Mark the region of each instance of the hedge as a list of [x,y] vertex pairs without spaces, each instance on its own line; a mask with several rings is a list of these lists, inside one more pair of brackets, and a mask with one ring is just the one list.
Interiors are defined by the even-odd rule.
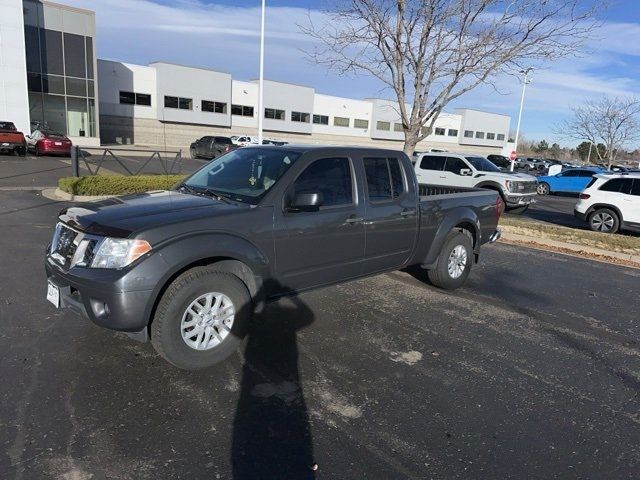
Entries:
[[87,195],[91,196],[106,195],[119,195],[144,192],[156,190],[165,190],[169,189],[176,184],[186,178],[184,175],[142,175],[138,176],[97,176],[75,177],[64,177],[59,179],[58,184],[59,188],[63,191],[75,195]]

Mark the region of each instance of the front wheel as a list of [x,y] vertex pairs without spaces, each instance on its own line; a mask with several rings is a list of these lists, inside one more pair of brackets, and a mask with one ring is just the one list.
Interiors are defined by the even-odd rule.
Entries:
[[537,185],[537,193],[540,195],[548,195],[550,192],[550,187],[548,183],[544,182],[541,183]]
[[433,285],[448,290],[452,290],[458,288],[464,284],[470,272],[473,256],[473,246],[471,236],[467,231],[452,230],[447,236],[442,249],[439,255],[434,269],[428,271],[428,275],[429,279]]
[[592,212],[589,216],[589,225],[592,231],[607,233],[616,233],[619,228],[619,219],[617,214],[612,210],[605,208],[601,208]]
[[236,276],[230,273],[219,271],[213,265],[208,267],[199,267],[189,270],[181,275],[171,284],[163,295],[155,313],[151,326],[151,340],[154,347],[161,356],[178,368],[189,370],[205,368],[221,362],[235,352],[246,334],[252,311],[250,294],[244,283]]
[[197,159],[197,156],[195,148],[190,148],[190,158],[193,159]]

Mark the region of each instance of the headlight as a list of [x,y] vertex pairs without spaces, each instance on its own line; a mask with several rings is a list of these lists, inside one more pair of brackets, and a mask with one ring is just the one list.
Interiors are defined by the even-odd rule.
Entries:
[[151,246],[147,241],[138,239],[129,239],[105,238],[99,245],[90,264],[91,268],[123,268],[130,264],[143,255],[147,253],[151,250]]
[[505,182],[505,186],[508,191],[512,191],[514,190],[515,182],[511,181],[512,180],[508,180],[506,181]]

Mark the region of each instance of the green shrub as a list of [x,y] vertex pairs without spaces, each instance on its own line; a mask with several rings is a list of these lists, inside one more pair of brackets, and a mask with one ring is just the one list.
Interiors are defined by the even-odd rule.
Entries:
[[176,184],[186,178],[184,175],[142,175],[140,176],[98,176],[76,177],[68,177],[60,178],[58,182],[59,188],[63,191],[75,195],[87,195],[91,196],[108,195],[121,195],[135,193],[139,193],[156,190],[165,190],[169,189]]

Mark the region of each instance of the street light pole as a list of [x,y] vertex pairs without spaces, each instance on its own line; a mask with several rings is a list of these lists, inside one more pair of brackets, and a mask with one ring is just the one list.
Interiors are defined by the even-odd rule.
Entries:
[[[518,73],[524,74],[522,94],[521,99],[518,118],[517,127],[514,144],[514,151],[517,153],[522,114],[526,89],[527,84],[531,82],[529,75],[534,69],[530,67],[525,70],[522,70]],[[514,171],[515,160],[511,160],[510,171]]]
[[260,44],[260,56],[259,75],[258,98],[258,144],[262,146],[263,138],[263,123],[264,107],[263,105],[264,101],[263,97],[264,87],[264,48],[265,26],[265,20],[266,0],[262,0],[261,17]]

